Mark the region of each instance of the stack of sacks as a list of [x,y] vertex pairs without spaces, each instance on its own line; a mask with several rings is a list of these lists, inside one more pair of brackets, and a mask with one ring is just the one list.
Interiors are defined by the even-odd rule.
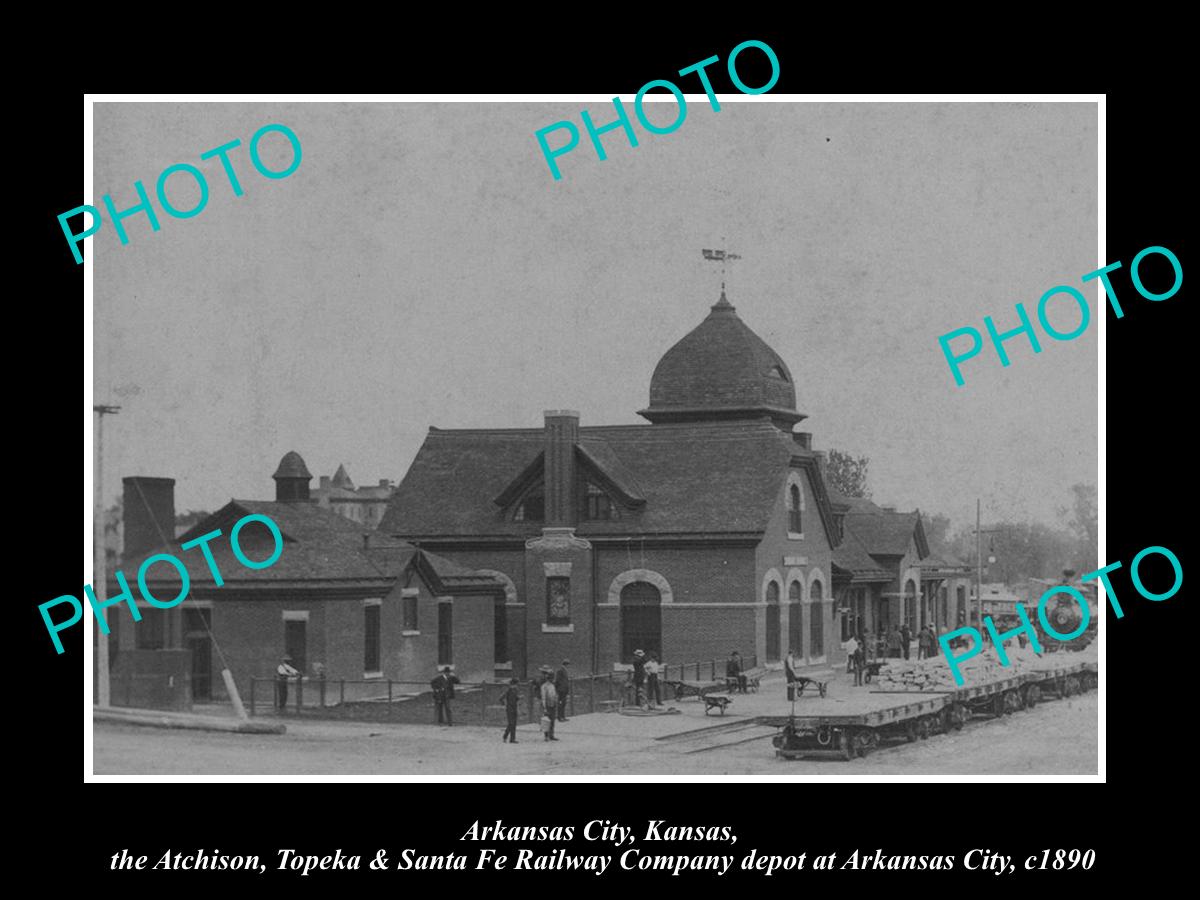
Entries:
[[[959,688],[945,658],[936,657],[929,659],[915,661],[890,660],[882,666],[874,683],[880,691],[947,691]],[[993,654],[981,654],[960,663],[960,671],[966,685],[973,685],[1010,677],[1014,674],[1014,666],[1002,667]]]

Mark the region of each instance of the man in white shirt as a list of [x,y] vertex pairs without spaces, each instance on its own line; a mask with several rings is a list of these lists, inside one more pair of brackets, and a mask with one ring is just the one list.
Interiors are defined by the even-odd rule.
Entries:
[[661,704],[661,690],[659,682],[660,666],[655,656],[651,654],[644,667],[646,677],[647,703],[648,707],[652,709]]
[[277,669],[277,707],[281,712],[286,708],[288,693],[288,682],[290,678],[296,678],[300,677],[300,672],[290,664],[294,661],[290,655],[284,655]]
[[549,666],[542,666],[540,670],[542,677],[542,682],[540,690],[540,696],[543,712],[543,720],[548,719],[548,723],[543,722],[544,732],[544,741],[555,741],[559,740],[554,736],[554,728],[558,704],[558,696],[554,681],[554,674]]
[[785,673],[787,684],[787,693],[789,701],[795,701],[795,686],[797,678],[797,672],[800,665],[800,661],[796,655],[794,649],[790,648],[785,658]]
[[855,676],[855,685],[858,686],[862,684],[862,671],[861,658],[859,654],[859,643],[856,636],[852,635],[849,639],[841,644],[847,654],[847,659],[848,671],[853,671]]

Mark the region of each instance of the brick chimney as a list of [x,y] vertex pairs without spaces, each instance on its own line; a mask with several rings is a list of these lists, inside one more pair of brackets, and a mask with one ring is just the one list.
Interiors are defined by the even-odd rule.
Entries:
[[547,410],[544,414],[545,429],[544,472],[545,526],[550,527],[571,527],[576,524],[577,510],[574,500],[575,462],[574,449],[579,437],[579,412],[570,410]]
[[174,478],[131,476],[123,478],[123,559],[131,559],[150,549],[172,542],[175,537],[175,523]]

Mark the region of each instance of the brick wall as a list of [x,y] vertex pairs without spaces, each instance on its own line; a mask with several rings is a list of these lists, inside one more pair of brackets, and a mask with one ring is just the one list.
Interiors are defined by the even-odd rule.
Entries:
[[[308,610],[306,675],[314,674],[314,663],[322,663],[328,680],[364,680],[365,642],[364,598],[381,596],[378,592],[348,599],[322,597],[315,591],[316,596],[300,599],[278,600],[214,600],[212,631],[233,673],[240,693],[248,697],[250,677],[273,678],[284,650],[283,610]],[[418,635],[404,635],[401,586],[382,596],[380,619],[380,655],[382,678],[427,684],[436,672],[438,645],[438,600],[419,578],[410,585],[418,590]],[[490,680],[493,675],[494,618],[493,601],[489,595],[452,599],[453,661],[456,673],[462,680]],[[219,658],[214,650],[213,697],[225,698],[226,694],[219,670]]]
[[[768,572],[773,569],[780,575],[780,660],[787,653],[789,641],[789,623],[793,610],[789,603],[789,584],[798,577],[802,584],[801,646],[795,648],[807,662],[817,664],[820,658],[814,652],[811,621],[817,607],[808,602],[813,570],[819,570],[822,577],[821,619],[823,656],[826,664],[845,663],[845,652],[841,647],[840,626],[832,584],[832,546],[817,506],[811,480],[812,472],[802,469],[791,469],[800,475],[805,502],[802,517],[803,539],[795,540],[788,537],[788,481],[781,483],[766,531],[755,555],[757,600],[764,601],[763,584]],[[757,616],[756,651],[761,659],[766,659],[766,610],[762,608]],[[796,556],[805,559],[803,564],[794,564]],[[789,557],[793,558],[793,564],[786,562]]]

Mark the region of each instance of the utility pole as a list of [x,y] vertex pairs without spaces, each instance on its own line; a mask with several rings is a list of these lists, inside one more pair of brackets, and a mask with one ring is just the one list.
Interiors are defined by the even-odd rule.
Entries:
[[[101,607],[106,597],[107,574],[106,569],[105,519],[103,501],[103,423],[105,415],[117,413],[121,407],[101,404],[93,406],[93,410],[98,414],[95,455],[94,522],[93,551],[93,591]],[[102,707],[110,707],[109,650],[109,636],[100,632],[98,637],[96,662],[97,672],[97,704]],[[98,619],[93,626],[99,630]]]
[[[982,559],[982,534],[987,533],[991,534],[1000,533],[1005,529],[990,529],[985,532],[981,527],[981,501],[977,497],[977,519],[975,532],[977,537],[976,560],[976,591],[978,622],[978,627],[982,632],[983,626],[982,585],[982,574],[983,570]],[[996,560],[994,556],[989,556],[989,564],[994,563]]]
[[982,534],[981,527],[981,500],[977,497],[977,521],[976,525],[977,547],[977,570],[976,591],[978,622],[978,627],[982,632],[983,626],[982,593],[982,566],[981,543]]

